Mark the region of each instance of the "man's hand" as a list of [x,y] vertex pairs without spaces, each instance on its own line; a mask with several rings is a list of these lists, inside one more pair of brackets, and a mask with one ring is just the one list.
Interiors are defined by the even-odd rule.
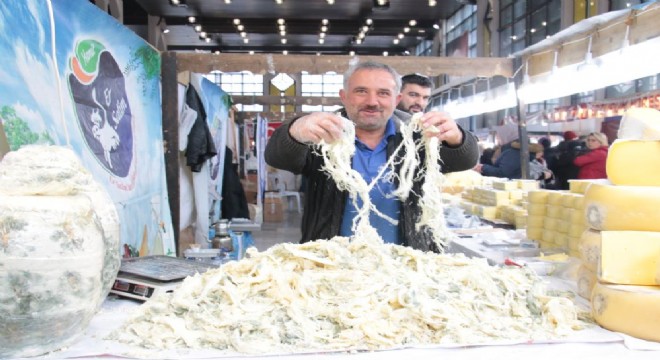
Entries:
[[327,143],[331,143],[342,137],[344,123],[342,118],[336,114],[323,112],[316,112],[304,116],[294,121],[289,128],[289,135],[299,142],[309,144],[318,144],[323,140]]
[[432,111],[424,114],[421,119],[422,127],[426,136],[435,137],[451,146],[457,146],[462,144],[463,138],[463,134],[454,120],[445,112]]
[[479,163],[471,170],[473,170],[479,173],[482,173],[482,170],[483,164]]

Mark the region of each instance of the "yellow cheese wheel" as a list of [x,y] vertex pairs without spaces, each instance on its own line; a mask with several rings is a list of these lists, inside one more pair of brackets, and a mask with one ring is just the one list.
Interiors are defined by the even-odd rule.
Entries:
[[600,263],[601,247],[601,231],[589,229],[584,231],[578,244],[578,250],[580,254],[580,258],[585,266],[592,271],[596,272]]
[[632,231],[601,231],[601,250],[600,265],[598,269],[598,279],[602,282],[629,285],[660,285],[660,279],[656,279],[656,274],[660,261],[660,232]]
[[578,238],[582,236],[583,232],[588,229],[588,225],[587,227],[584,223],[580,224],[572,223],[571,222],[568,234],[569,236]]
[[568,249],[572,252],[571,256],[573,256],[577,258],[580,258],[579,248],[579,244],[581,237],[577,236],[577,237],[569,235],[568,236]]
[[574,199],[573,205],[572,207],[576,210],[584,210],[584,195],[582,194],[579,195],[581,196],[576,196]]
[[584,194],[585,191],[587,187],[591,182],[590,180],[586,180],[570,179],[569,181],[568,179],[569,185],[569,192],[579,194]]
[[621,332],[637,338],[653,341],[660,341],[660,286],[613,285],[596,282],[592,291],[591,301],[592,305],[592,314],[596,322],[603,327],[612,331]]
[[599,230],[623,230],[646,231],[660,231],[660,187],[638,186],[617,186],[592,183],[585,194],[585,207],[587,224],[592,228]]
[[660,141],[624,140],[616,140],[610,147],[607,157],[606,165],[606,169],[609,180],[613,183],[617,185],[650,186],[660,186]]

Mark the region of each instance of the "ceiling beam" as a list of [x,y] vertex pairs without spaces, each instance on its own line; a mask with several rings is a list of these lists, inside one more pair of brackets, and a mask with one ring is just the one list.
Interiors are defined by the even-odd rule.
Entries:
[[328,106],[339,105],[343,105],[338,97],[322,97],[300,96],[288,96],[284,97],[276,96],[260,96],[238,95],[231,95],[234,104],[246,104],[253,105],[251,104],[268,105],[292,105],[296,106],[303,105],[313,105],[311,106],[320,105]]
[[215,71],[230,72],[249,71],[255,74],[274,73],[298,73],[305,70],[311,74],[323,74],[329,72],[343,73],[348,69],[349,65],[358,59],[362,61],[371,60],[387,64],[395,68],[400,74],[413,73],[420,73],[429,76],[438,76],[444,74],[452,76],[465,76],[470,75],[480,77],[504,76],[510,78],[513,74],[513,59],[509,58],[419,57],[410,57],[366,56],[353,57],[344,55],[327,55],[323,56],[309,55],[247,54],[205,54],[176,52],[177,71],[189,71],[206,74]]

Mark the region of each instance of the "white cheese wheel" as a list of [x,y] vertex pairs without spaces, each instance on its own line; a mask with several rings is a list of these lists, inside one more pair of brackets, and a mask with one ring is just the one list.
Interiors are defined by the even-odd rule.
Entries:
[[8,153],[0,164],[0,270],[0,322],[0,357],[19,357],[40,355],[64,347],[76,339],[86,328],[110,289],[120,265],[119,248],[120,244],[118,215],[113,202],[103,188],[95,181],[70,149],[56,146],[26,146],[18,150]]
[[643,339],[653,341],[660,341],[660,286],[613,285],[596,282],[592,292],[591,302],[592,306],[592,314],[597,323],[607,329]]
[[617,136],[618,139],[646,140],[660,140],[660,111],[650,108],[638,108],[634,107],[627,110],[621,120],[618,131]]

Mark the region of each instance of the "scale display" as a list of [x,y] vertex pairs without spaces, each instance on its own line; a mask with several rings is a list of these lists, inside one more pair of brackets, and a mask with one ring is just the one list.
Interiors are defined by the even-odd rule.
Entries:
[[180,284],[183,279],[219,266],[212,263],[167,256],[147,256],[142,257],[122,259],[119,273],[111,290],[110,293],[139,300],[144,301],[158,294],[170,292],[174,291]]

